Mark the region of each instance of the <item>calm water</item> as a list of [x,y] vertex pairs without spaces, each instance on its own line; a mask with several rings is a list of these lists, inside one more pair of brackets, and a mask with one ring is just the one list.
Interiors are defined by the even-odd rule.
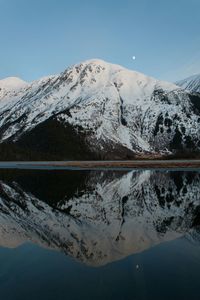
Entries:
[[82,299],[111,299],[115,300],[142,299],[184,299],[188,300],[199,299],[200,269],[200,173],[196,171],[154,171],[142,170],[126,172],[122,171],[101,171],[5,170],[1,169],[0,175],[0,300],[12,300],[35,299],[39,300]]

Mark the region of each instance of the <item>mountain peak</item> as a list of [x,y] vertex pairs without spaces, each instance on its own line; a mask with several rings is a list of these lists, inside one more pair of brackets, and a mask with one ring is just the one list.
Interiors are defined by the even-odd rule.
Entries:
[[196,74],[194,75],[193,75],[182,80],[176,82],[177,85],[184,89],[188,90],[192,92],[195,92],[200,93],[200,74]]
[[5,78],[1,80],[0,81],[0,89],[13,90],[21,88],[26,86],[28,83],[17,77],[9,77]]
[[86,64],[90,64],[101,65],[108,65],[109,63],[102,59],[96,58],[92,58],[94,59],[89,59],[85,61]]
[[74,67],[79,69],[83,69],[88,68],[90,71],[91,72],[95,71],[96,74],[96,71],[101,69],[102,70],[112,71],[116,71],[120,69],[125,70],[126,70],[123,66],[115,64],[108,62],[101,59],[95,58],[93,59],[86,60],[84,61],[79,63],[72,66],[72,68]]

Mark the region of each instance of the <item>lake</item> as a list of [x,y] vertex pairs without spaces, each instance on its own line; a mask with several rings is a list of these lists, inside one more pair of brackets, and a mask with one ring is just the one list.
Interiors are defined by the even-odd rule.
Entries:
[[200,173],[199,169],[187,170],[90,170],[28,170],[0,169],[0,294],[2,300],[21,300],[25,299],[58,300],[67,299],[74,300],[95,299],[124,300],[157,299],[162,300],[169,299],[188,300],[199,299],[200,271]]

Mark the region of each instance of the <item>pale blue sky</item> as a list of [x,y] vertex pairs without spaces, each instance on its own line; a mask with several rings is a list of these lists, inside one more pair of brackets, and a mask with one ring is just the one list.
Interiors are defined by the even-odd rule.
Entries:
[[[113,0],[0,0],[0,78],[11,76],[18,76],[28,81],[63,71],[68,66],[87,59],[98,58],[130,68],[158,78],[173,81],[200,72],[200,0]],[[136,60],[132,60],[132,55],[136,55]]]

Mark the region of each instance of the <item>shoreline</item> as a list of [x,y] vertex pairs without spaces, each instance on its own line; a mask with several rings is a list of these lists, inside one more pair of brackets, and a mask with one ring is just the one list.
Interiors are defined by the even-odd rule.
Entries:
[[27,161],[25,162],[21,161],[9,162],[3,161],[5,162],[0,162],[0,169],[67,169],[71,170],[90,169],[123,169],[156,169],[200,169],[200,160],[131,160],[123,161],[118,161]]

